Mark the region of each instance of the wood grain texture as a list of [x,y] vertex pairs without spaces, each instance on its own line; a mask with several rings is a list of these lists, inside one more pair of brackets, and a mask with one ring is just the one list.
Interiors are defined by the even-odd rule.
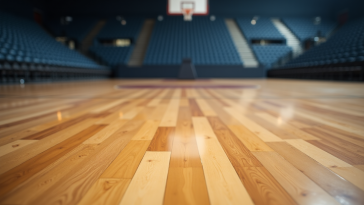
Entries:
[[12,152],[19,149],[31,144],[35,142],[37,142],[37,140],[18,140],[11,143],[4,145],[0,147],[0,157]]
[[55,161],[64,155],[68,152],[76,147],[91,136],[99,131],[105,127],[105,125],[94,125],[77,134],[59,144],[32,158],[18,166],[0,175],[0,197],[3,196],[12,189],[28,179],[32,176],[46,167],[51,163]]
[[194,117],[192,118],[200,156],[203,167],[208,191],[211,204],[253,204],[252,200],[243,185],[240,181],[238,176],[221,146],[218,141],[206,118],[202,117]]
[[179,167],[170,167],[168,173],[168,177],[164,199],[164,203],[162,204],[169,205],[180,205],[189,204],[193,205],[194,204],[199,205],[210,204],[204,175],[202,167],[185,167],[187,168]]
[[101,178],[118,178],[131,179],[134,175],[150,143],[150,141],[146,140],[131,140],[118,156],[111,164],[102,175]]
[[236,170],[240,178],[252,199],[255,205],[259,205],[259,204],[263,205],[274,204],[297,204],[292,198],[282,187],[267,170],[263,167],[235,167]]
[[137,171],[132,179],[128,188],[125,194],[120,203],[120,205],[139,204],[163,204],[163,201],[168,172],[168,168],[170,157],[170,152],[149,152],[147,151],[140,164]]
[[358,188],[351,183],[345,180],[337,175],[297,149],[285,142],[269,142],[268,145],[272,148],[300,171],[303,173],[338,201],[347,203],[351,204],[355,204],[359,205],[364,203],[364,195],[363,191]]
[[235,167],[258,167],[262,166],[261,164],[255,157],[244,145],[228,128],[218,117],[207,117],[208,120],[216,136],[228,157],[231,163]]
[[[119,204],[134,179],[138,178],[134,191],[129,191],[128,200],[141,200],[134,203],[181,204],[329,204],[355,205],[364,204],[363,176],[364,170],[364,86],[360,83],[354,83],[261,79],[207,79],[201,80],[126,79],[28,84],[24,86],[14,85],[0,85],[0,151],[0,188],[5,190],[0,199],[1,204]],[[147,153],[171,153],[163,161],[163,172],[151,162],[141,175],[136,172],[144,165],[143,160]],[[96,133],[84,131],[98,126],[105,126]]]
[[52,186],[40,196],[30,201],[30,204],[34,203],[45,204],[57,204],[61,203],[70,204],[77,204],[97,180],[110,164],[124,148],[141,125],[143,123],[139,121],[130,121],[122,127],[125,129],[121,129],[116,132],[101,144],[98,148],[98,150],[94,152],[77,166],[73,167],[73,169],[69,174],[65,176],[57,183]]
[[[309,143],[303,140],[286,140],[289,144],[296,148],[304,153],[317,161],[323,165],[327,167],[351,167],[351,165],[328,153]],[[316,142],[318,141],[313,141]]]
[[154,135],[157,130],[160,123],[160,121],[158,120],[147,120],[136,134],[132,139],[135,140],[152,140]]
[[170,151],[172,150],[174,135],[175,137],[175,128],[171,127],[159,127],[156,132],[147,150],[150,151]]
[[264,166],[282,186],[292,197],[298,204],[339,204],[339,202],[337,201],[321,188],[293,166],[289,163],[283,158],[275,152],[254,152],[254,154],[260,161]]
[[229,128],[242,142],[250,151],[273,151],[267,144],[249,130],[245,127],[242,125],[230,125]]
[[263,127],[254,122],[246,117],[242,115],[239,115],[237,111],[232,108],[225,108],[225,109],[230,115],[234,117],[243,125],[260,138],[265,142],[276,141],[282,141],[282,139],[270,132]]
[[191,113],[188,107],[184,107],[179,109],[179,113],[178,118],[177,125],[173,142],[173,145],[171,154],[170,167],[202,167],[201,162],[198,150],[192,123]]
[[88,205],[92,204],[96,205],[113,204],[119,204],[131,180],[129,179],[107,178],[101,178],[97,180],[97,181],[90,189],[87,193],[78,204],[79,205]]

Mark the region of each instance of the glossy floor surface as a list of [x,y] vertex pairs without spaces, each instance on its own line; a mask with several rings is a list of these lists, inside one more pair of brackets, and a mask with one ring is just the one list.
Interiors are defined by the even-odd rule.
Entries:
[[0,204],[83,204],[120,204],[124,205],[137,204],[159,205],[164,204],[219,204],[223,205],[234,204],[321,204],[364,205],[364,84],[284,80],[212,80],[190,81],[156,80],[107,80],[64,83],[0,86]]

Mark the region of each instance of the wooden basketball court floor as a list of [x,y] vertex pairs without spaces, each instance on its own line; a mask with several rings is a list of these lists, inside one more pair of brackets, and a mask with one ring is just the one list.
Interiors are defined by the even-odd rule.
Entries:
[[344,204],[364,204],[364,85],[359,83],[344,83],[284,80],[212,80],[190,81],[156,80],[106,80],[100,81],[66,82],[61,83],[0,86],[0,204],[77,204],[81,205],[98,204],[157,204],[219,204],[223,205],[232,204]]

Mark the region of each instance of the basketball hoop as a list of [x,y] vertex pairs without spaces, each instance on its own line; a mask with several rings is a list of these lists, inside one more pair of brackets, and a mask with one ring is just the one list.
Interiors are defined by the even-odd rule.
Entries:
[[194,11],[194,3],[192,2],[182,2],[181,5],[182,14],[183,14],[185,22],[186,21],[190,21],[192,20],[192,16]]
[[183,9],[182,10],[182,11],[184,18],[185,21],[190,21],[192,20],[193,10],[192,8],[185,8]]

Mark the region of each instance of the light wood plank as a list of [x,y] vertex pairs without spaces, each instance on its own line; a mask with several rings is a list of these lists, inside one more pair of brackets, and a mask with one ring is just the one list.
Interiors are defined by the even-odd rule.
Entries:
[[152,140],[154,135],[155,134],[157,130],[159,125],[160,125],[160,121],[158,120],[147,120],[143,125],[136,135],[134,136],[133,136],[132,140]]
[[303,140],[299,139],[295,140],[286,140],[286,142],[287,142],[294,147],[314,159],[321,164],[327,167],[351,167],[353,166],[349,164],[326,152]]
[[204,116],[217,116],[217,115],[214,111],[204,99],[196,99],[196,101],[198,105],[204,114]]
[[146,152],[127,190],[125,194],[120,203],[120,205],[139,204],[152,204],[159,205],[163,204],[163,200],[167,178],[169,161],[170,159],[170,152]]
[[120,153],[117,157],[105,171],[102,175],[101,178],[107,178],[132,179],[151,141],[147,140],[131,140],[127,145]]
[[85,144],[97,144],[101,143],[109,137],[124,125],[127,121],[125,120],[116,120],[111,124],[106,127],[102,130],[91,137],[84,142],[82,143]]
[[278,141],[282,141],[282,139],[275,135],[246,117],[245,117],[238,112],[232,108],[228,108],[226,107],[225,109],[230,115],[234,117],[243,125],[256,135],[265,142],[271,142]]
[[90,189],[87,193],[78,204],[79,205],[89,205],[91,204],[95,205],[116,204],[120,203],[121,200],[131,180],[129,179],[104,178],[101,178],[97,180],[97,181]]
[[0,157],[12,152],[19,149],[31,144],[38,141],[39,140],[18,140],[11,143],[4,145],[0,147]]
[[161,121],[159,126],[162,127],[175,127],[177,123],[177,117],[179,105],[180,100],[178,99],[171,99],[168,107],[165,114],[164,115]]
[[209,123],[205,117],[192,117],[199,152],[204,171],[208,192],[211,204],[253,204],[252,200],[243,185],[240,181],[238,176],[225,153],[218,141]]
[[355,167],[331,167],[330,169],[345,179],[349,181],[361,189],[364,190],[364,171],[361,170]]
[[264,166],[283,187],[293,198],[298,204],[341,204],[337,201],[321,188],[313,182],[306,176],[301,172],[294,167],[283,158],[275,152],[254,152],[254,154],[261,162]]

